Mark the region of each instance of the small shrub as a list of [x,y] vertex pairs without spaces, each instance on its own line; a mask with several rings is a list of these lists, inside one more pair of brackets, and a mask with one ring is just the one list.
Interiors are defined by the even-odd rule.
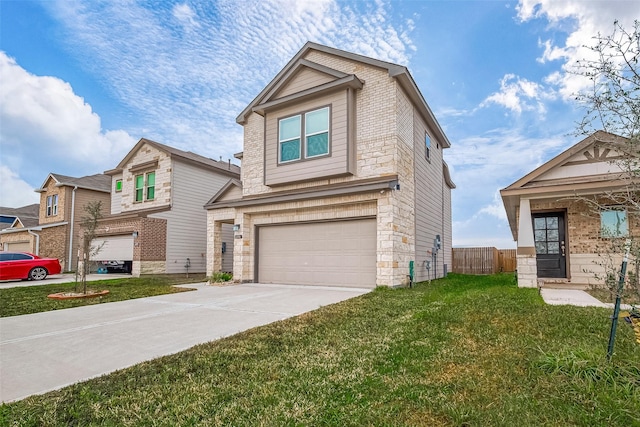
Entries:
[[230,281],[233,277],[231,273],[223,272],[216,272],[210,277],[210,281],[214,283],[219,282],[225,282]]

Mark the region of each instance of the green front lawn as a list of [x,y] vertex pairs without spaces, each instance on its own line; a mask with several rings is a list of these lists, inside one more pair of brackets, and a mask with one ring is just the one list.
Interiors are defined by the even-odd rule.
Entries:
[[[64,300],[47,299],[47,295],[62,292],[73,292],[76,285],[72,283],[28,286],[0,289],[0,317],[14,316],[74,307],[153,296],[186,291],[190,289],[172,287],[172,285],[203,282],[207,280],[204,274],[190,274],[188,278],[182,274],[175,275],[152,275],[135,278],[124,278],[87,282],[87,288],[95,290],[110,290],[106,296],[93,298]],[[82,290],[82,286],[78,283],[78,290]]]
[[611,309],[546,306],[535,289],[516,289],[511,275],[481,277],[452,274],[446,279],[421,284],[413,289],[383,289],[291,319],[285,320],[139,365],[57,391],[0,407],[0,425],[42,426],[57,425],[94,425],[321,426],[440,426],[539,426],[543,425],[622,426],[640,425],[640,347],[634,340],[632,329],[621,321],[612,364],[605,361]]

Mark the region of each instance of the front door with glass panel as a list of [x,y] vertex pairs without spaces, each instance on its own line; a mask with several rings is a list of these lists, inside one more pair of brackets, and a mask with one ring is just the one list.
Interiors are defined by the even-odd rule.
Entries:
[[563,212],[556,212],[552,213],[542,213],[533,215],[534,238],[535,242],[537,263],[537,276],[540,278],[566,278],[566,252],[567,248],[565,236],[565,216]]

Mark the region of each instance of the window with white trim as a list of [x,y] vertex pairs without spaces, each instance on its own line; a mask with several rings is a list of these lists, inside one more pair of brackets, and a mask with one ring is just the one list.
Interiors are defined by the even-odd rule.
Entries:
[[48,217],[57,215],[58,211],[58,195],[49,195],[51,196],[47,196],[46,209],[46,216]]
[[607,238],[628,237],[628,232],[627,211],[623,209],[605,209],[600,212],[601,228],[601,237]]
[[280,119],[278,123],[278,155],[279,163],[284,163],[328,155],[330,150],[330,134],[329,130],[330,112],[330,107],[324,107],[319,109]]
[[134,181],[135,188],[134,189],[135,198],[134,201],[139,202],[153,200],[155,197],[155,172],[147,172],[149,173],[136,175]]

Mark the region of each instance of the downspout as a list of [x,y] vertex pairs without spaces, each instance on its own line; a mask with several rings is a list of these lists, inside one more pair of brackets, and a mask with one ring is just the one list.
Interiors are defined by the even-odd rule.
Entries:
[[76,191],[78,187],[76,185],[72,191],[71,217],[70,222],[69,252],[67,268],[68,272],[73,270],[72,260],[73,250],[72,251],[73,245],[74,228],[75,210],[75,199]]
[[34,233],[31,229],[27,229],[27,232],[32,235],[36,237],[36,246],[35,255],[39,255],[39,248],[40,238],[39,234]]

